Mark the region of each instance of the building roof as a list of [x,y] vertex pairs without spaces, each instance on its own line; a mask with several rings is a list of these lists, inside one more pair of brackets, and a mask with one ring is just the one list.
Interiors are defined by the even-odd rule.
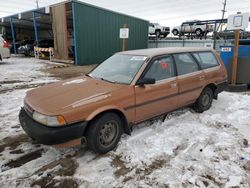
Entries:
[[161,55],[175,53],[189,52],[204,51],[210,51],[212,50],[208,48],[204,48],[198,47],[200,48],[188,47],[169,47],[167,48],[151,48],[147,49],[133,50],[121,52],[119,52],[119,54],[136,55],[146,56],[151,57]]

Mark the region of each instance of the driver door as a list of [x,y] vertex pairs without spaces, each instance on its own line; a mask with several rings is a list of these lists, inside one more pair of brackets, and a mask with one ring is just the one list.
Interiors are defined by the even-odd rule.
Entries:
[[146,69],[146,71],[142,74],[141,78],[154,78],[156,82],[153,84],[148,84],[141,86],[135,85],[136,104],[136,122],[138,122],[160,115],[172,110],[176,108],[177,104],[178,85],[177,83],[176,72],[173,60],[171,56],[167,55],[168,56],[163,56],[153,59]]

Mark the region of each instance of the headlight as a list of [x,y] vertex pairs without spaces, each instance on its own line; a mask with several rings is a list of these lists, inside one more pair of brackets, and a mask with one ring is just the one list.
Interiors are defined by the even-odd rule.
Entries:
[[49,126],[54,126],[65,125],[66,123],[66,122],[63,116],[49,116],[41,114],[37,112],[34,112],[33,115],[33,119],[42,124]]

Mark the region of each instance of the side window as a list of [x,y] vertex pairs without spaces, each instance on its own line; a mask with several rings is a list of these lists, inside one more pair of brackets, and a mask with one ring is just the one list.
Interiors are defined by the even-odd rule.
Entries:
[[175,71],[173,59],[169,56],[165,56],[167,57],[162,57],[158,59],[155,60],[151,65],[149,69],[144,76],[146,78],[154,78],[156,81],[161,80],[162,80],[176,76],[175,75]]
[[192,56],[188,53],[183,53],[181,54],[175,54],[174,57],[176,63],[177,71],[178,75],[181,75],[191,73],[199,70],[198,64],[197,64]]
[[193,54],[200,64],[201,68],[204,69],[216,66],[218,65],[218,63],[213,53],[211,52],[196,52],[198,53],[193,53]]

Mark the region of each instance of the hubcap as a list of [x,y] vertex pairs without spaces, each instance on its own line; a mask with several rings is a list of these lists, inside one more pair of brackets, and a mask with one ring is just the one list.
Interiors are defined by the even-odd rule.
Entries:
[[102,127],[102,128],[99,133],[100,143],[104,146],[108,146],[113,143],[113,142],[115,139],[117,135],[118,123],[116,121],[112,120],[113,121],[109,121],[105,123]]
[[207,94],[205,94],[204,96],[203,94],[202,101],[203,106],[208,106],[210,102],[210,96]]

